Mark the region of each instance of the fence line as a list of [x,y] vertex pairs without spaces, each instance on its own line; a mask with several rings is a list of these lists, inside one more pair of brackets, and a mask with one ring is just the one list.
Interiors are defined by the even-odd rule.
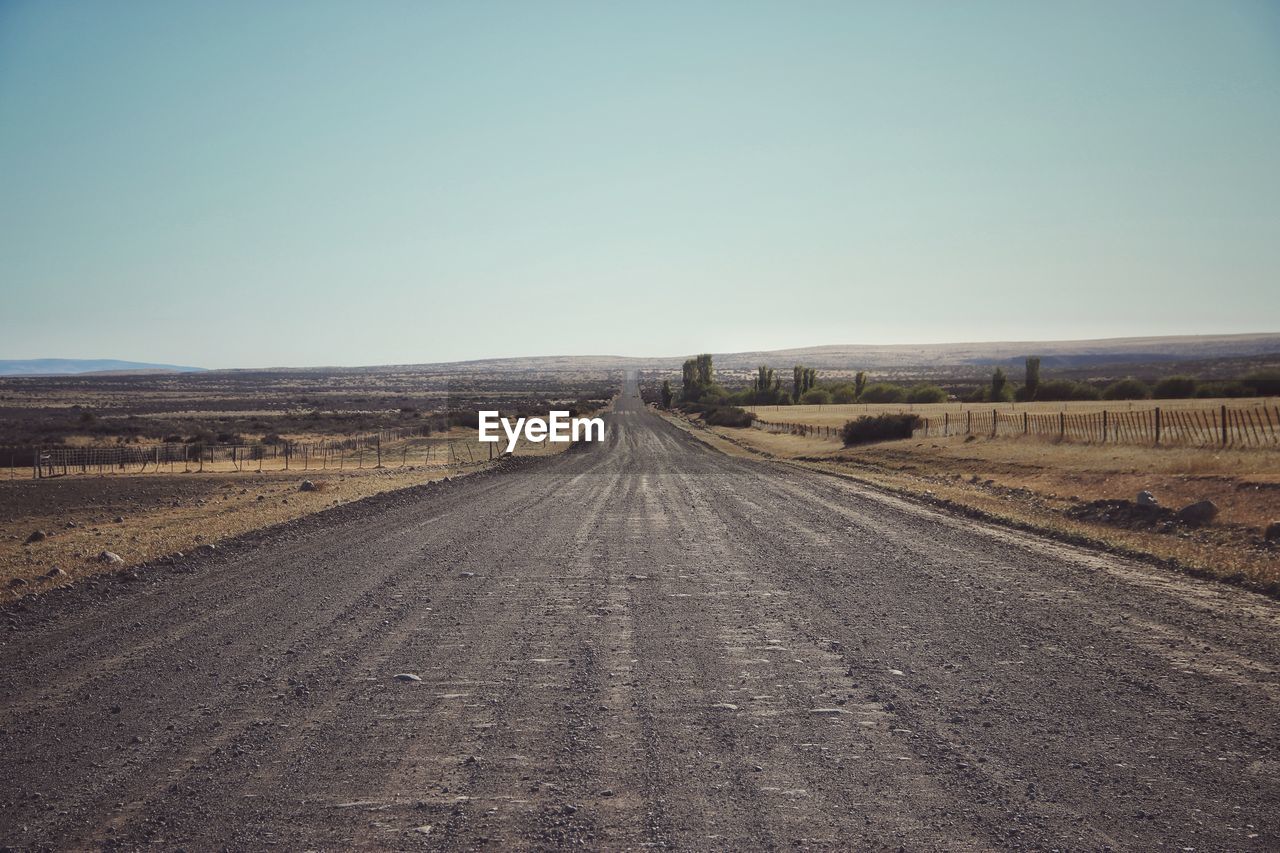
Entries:
[[388,429],[343,438],[306,442],[253,443],[230,445],[215,445],[195,443],[167,443],[145,446],[131,446],[25,449],[25,460],[18,458],[16,449],[7,453],[12,476],[16,465],[29,465],[34,479],[72,474],[142,473],[164,469],[203,472],[205,467],[221,463],[233,471],[263,470],[266,462],[274,469],[291,470],[316,470],[366,467],[366,453],[373,467],[385,467],[385,463],[410,465],[408,444],[394,450],[384,449],[384,445],[415,438],[428,438],[426,447],[414,451],[413,464],[440,462],[453,465],[482,461],[467,441],[461,441],[462,448],[456,447],[457,439],[429,439],[431,428],[424,426]]
[[[922,425],[913,432],[913,437],[976,435],[992,437],[1015,435],[1033,435],[1100,443],[1167,445],[1206,447],[1259,447],[1280,445],[1280,406],[1229,407],[1223,404],[1217,410],[1201,408],[1183,409],[1160,407],[1142,410],[1103,410],[1095,412],[1075,412],[1041,413],[968,410],[929,416],[918,415]],[[757,418],[755,424],[769,431],[834,439],[841,439],[841,427],[767,421]]]

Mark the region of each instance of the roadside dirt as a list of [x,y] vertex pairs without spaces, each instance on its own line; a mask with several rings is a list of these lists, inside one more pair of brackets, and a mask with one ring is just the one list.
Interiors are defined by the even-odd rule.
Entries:
[[0,843],[18,849],[562,849],[1192,849],[1271,850],[1279,844],[1280,604],[1237,588],[1200,581],[947,514],[811,470],[719,454],[626,399],[609,418],[608,441],[545,460],[338,507],[126,579],[97,579],[5,607],[0,632]]
[[[770,433],[757,429],[709,428],[669,413],[669,422],[731,455],[782,460],[847,477],[947,507],[1133,556],[1143,555],[1177,569],[1236,583],[1280,597],[1280,543],[1264,539],[1268,524],[1280,520],[1280,451],[1165,449],[1058,444],[1031,438],[915,439],[844,448],[837,439]],[[1168,517],[1177,509],[1203,499],[1213,500],[1222,512],[1212,524],[1195,526]],[[1162,504],[1162,511],[1142,513],[1133,505],[1138,491],[1151,490]]]
[[[472,474],[490,464],[490,445],[477,442],[474,431],[455,430],[435,438],[454,441],[454,456],[437,444],[430,464],[400,465],[401,453],[420,460],[427,452],[428,441],[399,442],[386,448],[387,467],[357,467],[353,454],[348,466],[284,471],[76,475],[35,480],[29,478],[0,480],[0,602],[41,593],[85,578],[188,552],[198,547],[374,495],[447,478]],[[563,452],[566,445],[520,441],[516,453],[521,457],[552,455]],[[104,563],[99,557],[106,550],[121,557],[121,564]],[[302,491],[302,482],[310,481],[315,489]],[[37,530],[41,535],[40,541],[28,541]]]

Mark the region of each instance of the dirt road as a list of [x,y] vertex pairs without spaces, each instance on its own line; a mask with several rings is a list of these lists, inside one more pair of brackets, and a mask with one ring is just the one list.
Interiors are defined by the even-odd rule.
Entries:
[[129,581],[81,585],[0,615],[0,847],[46,848],[324,849],[375,848],[982,849],[1275,849],[1280,843],[1280,606],[1246,592],[1184,578],[953,518],[819,474],[717,454],[625,397],[609,420],[607,441],[550,459],[343,509]]

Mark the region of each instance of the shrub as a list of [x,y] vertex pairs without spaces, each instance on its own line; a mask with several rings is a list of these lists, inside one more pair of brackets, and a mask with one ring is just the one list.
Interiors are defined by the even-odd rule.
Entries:
[[867,403],[899,403],[904,401],[906,397],[906,392],[898,386],[886,383],[879,383],[866,388],[860,396],[860,401]]
[[849,404],[857,402],[857,393],[855,387],[847,384],[838,386],[832,391],[832,402],[839,404]]
[[1218,396],[1230,398],[1238,398],[1255,396],[1253,388],[1242,382],[1231,382],[1221,385],[1216,389]]
[[1146,399],[1149,395],[1149,389],[1146,384],[1134,378],[1130,377],[1112,383],[1103,390],[1102,397],[1107,400],[1131,400]]
[[1158,381],[1154,387],[1153,394],[1158,399],[1183,399],[1195,396],[1198,384],[1194,378],[1186,376],[1171,376]]
[[755,414],[736,407],[726,406],[713,406],[707,408],[704,414],[704,421],[709,425],[743,428],[751,426],[755,418]]
[[1243,383],[1250,388],[1253,394],[1257,396],[1280,396],[1280,370],[1272,370],[1255,371],[1244,378]]
[[1097,400],[1101,397],[1099,391],[1091,385],[1060,379],[1041,381],[1037,391],[1036,400],[1043,401]]
[[947,393],[936,385],[922,384],[913,387],[907,393],[907,402],[912,403],[941,403],[947,401]]
[[830,392],[824,389],[818,388],[811,388],[800,397],[800,403],[808,405],[816,405],[829,404],[832,400],[832,396]]
[[842,431],[843,442],[846,446],[886,440],[910,438],[914,430],[920,426],[922,422],[918,415],[906,413],[895,413],[861,417],[846,423]]

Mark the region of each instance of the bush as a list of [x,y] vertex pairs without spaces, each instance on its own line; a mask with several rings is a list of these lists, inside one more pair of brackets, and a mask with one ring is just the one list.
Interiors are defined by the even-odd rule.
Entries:
[[922,384],[913,387],[907,393],[907,402],[912,403],[942,403],[947,401],[947,393],[936,385]]
[[913,431],[921,425],[922,421],[917,415],[905,413],[895,413],[861,417],[846,423],[842,431],[843,443],[847,446],[878,441],[908,438],[912,436]]
[[1107,400],[1133,400],[1146,399],[1149,395],[1149,389],[1146,384],[1134,378],[1130,377],[1112,383],[1103,390],[1102,397]]
[[713,406],[707,408],[704,414],[704,421],[709,425],[733,427],[739,428],[750,427],[755,419],[755,414],[739,408],[728,406]]
[[866,403],[900,403],[905,401],[906,393],[902,388],[888,383],[879,383],[866,388],[860,397],[860,401]]
[[832,393],[832,402],[839,404],[851,404],[857,402],[857,393],[855,387],[850,385],[842,385],[836,387]]
[[1158,381],[1154,387],[1153,392],[1154,397],[1158,399],[1183,399],[1195,397],[1198,385],[1196,379],[1186,376],[1172,376]]
[[800,401],[801,403],[807,405],[819,405],[830,404],[832,401],[832,396],[830,392],[824,389],[818,388],[812,388],[802,394]]
[[1242,382],[1231,382],[1223,384],[1216,389],[1218,396],[1229,398],[1238,398],[1255,396],[1253,388]]
[[1280,396],[1280,370],[1263,370],[1252,373],[1244,378],[1243,383],[1250,388],[1254,396]]
[[1041,381],[1035,398],[1040,401],[1100,400],[1099,391],[1091,385],[1060,379]]

